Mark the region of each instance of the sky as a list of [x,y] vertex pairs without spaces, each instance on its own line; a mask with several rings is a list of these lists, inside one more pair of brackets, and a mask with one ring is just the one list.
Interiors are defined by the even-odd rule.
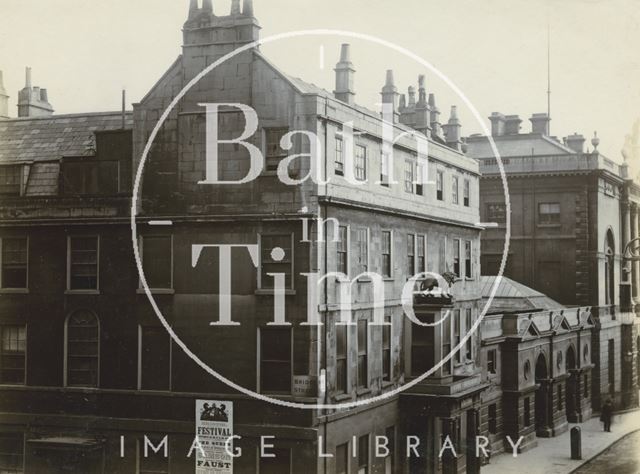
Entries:
[[[494,111],[522,116],[522,132],[530,131],[529,116],[547,110],[547,26],[550,30],[551,52],[550,58],[552,135],[562,137],[578,131],[590,139],[596,130],[601,140],[600,152],[620,162],[620,151],[634,121],[640,117],[640,0],[254,0],[254,9],[262,28],[262,37],[295,30],[334,29],[372,35],[407,49],[424,59],[452,81],[473,104],[484,121]],[[140,100],[181,52],[181,29],[187,14],[189,0],[0,0],[0,68],[4,73],[5,88],[11,96],[10,113],[16,115],[15,100],[24,83],[24,66],[33,67],[33,85],[47,88],[55,113],[70,113],[119,110],[122,88],[127,90],[128,105]],[[375,109],[387,69],[393,69],[398,88],[404,93],[409,85],[417,86],[417,75],[426,74],[428,92],[434,92],[445,122],[451,106],[457,104],[465,135],[481,132],[481,126],[459,96],[430,69],[393,50],[368,41],[332,35],[280,40],[261,47],[264,53],[286,72],[332,91],[334,87],[334,68],[341,42],[352,43],[352,60],[356,69],[356,102]],[[213,0],[215,13],[228,15],[231,0]]]

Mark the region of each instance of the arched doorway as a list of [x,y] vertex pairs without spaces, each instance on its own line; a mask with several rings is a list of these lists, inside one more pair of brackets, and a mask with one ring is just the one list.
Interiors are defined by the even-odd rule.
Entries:
[[578,397],[579,389],[577,374],[575,371],[576,367],[576,353],[573,345],[570,345],[567,351],[565,361],[565,368],[568,375],[566,390],[566,406],[565,404],[567,420],[571,422],[577,422]]
[[548,428],[548,371],[546,357],[541,353],[537,359],[535,369],[535,382],[539,385],[535,395],[535,419],[536,433],[540,436],[548,436],[547,432]]
[[606,234],[605,247],[605,302],[607,305],[611,305],[615,304],[615,267],[614,263],[615,249],[615,242],[612,231],[609,229]]

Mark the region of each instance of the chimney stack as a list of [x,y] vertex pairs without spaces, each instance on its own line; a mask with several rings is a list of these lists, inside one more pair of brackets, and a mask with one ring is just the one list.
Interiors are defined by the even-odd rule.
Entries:
[[491,135],[494,137],[504,136],[505,132],[505,116],[498,112],[493,112],[489,118],[491,125]]
[[575,133],[565,138],[566,145],[570,148],[577,153],[584,153],[584,144],[586,140],[584,136],[580,134]]
[[239,15],[241,14],[240,5],[240,0],[232,0],[232,2],[230,14],[233,16]]
[[534,113],[529,120],[531,121],[532,127],[532,133],[537,134],[548,135],[549,133],[550,119],[547,113]]
[[399,118],[398,105],[398,97],[399,95],[396,88],[394,80],[393,70],[387,70],[386,75],[386,82],[381,91],[382,101],[383,104],[388,104],[392,107],[393,123],[397,123]]
[[31,74],[31,67],[26,67],[25,87],[18,93],[18,117],[39,117],[52,115],[54,111],[51,105],[48,101],[48,95],[46,89],[41,89],[38,87],[32,87]]
[[438,137],[442,138],[442,132],[440,120],[440,112],[436,104],[435,95],[431,92],[428,97],[428,103],[430,110],[430,119],[431,125],[432,135]]
[[505,115],[504,131],[505,135],[515,135],[519,134],[521,124],[522,120],[520,119],[518,115]]
[[8,103],[9,97],[4,87],[3,78],[3,73],[4,72],[0,71],[0,120],[9,118],[8,111]]
[[350,54],[350,44],[342,44],[341,49],[340,61],[337,64],[334,70],[336,79],[336,88],[333,95],[339,100],[348,104],[353,105],[355,96],[354,85],[354,81],[355,69],[351,61]]
[[451,109],[450,117],[447,124],[443,125],[444,133],[446,142],[449,147],[458,151],[461,151],[461,124],[457,116],[457,108],[454,104]]
[[204,12],[212,14],[213,13],[213,9],[212,0],[203,0],[202,9]]
[[415,129],[422,133],[429,138],[431,130],[430,124],[429,107],[427,101],[425,82],[425,75],[420,75],[418,79],[418,101],[415,110]]

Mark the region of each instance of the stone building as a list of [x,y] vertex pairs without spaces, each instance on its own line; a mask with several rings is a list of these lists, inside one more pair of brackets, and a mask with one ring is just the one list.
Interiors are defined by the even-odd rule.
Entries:
[[[536,447],[538,437],[551,437],[566,432],[569,423],[578,423],[589,419],[591,415],[591,382],[595,365],[591,359],[592,334],[595,326],[590,307],[565,307],[542,294],[504,276],[500,283],[488,314],[484,317],[481,325],[482,343],[480,358],[483,368],[482,377],[489,385],[482,395],[483,403],[481,432],[490,439],[491,453],[513,450],[512,444],[521,439],[517,449],[521,452]],[[483,276],[483,296],[488,296],[496,277]]]
[[[639,267],[624,254],[626,245],[638,235],[638,183],[629,176],[627,164],[619,165],[599,152],[597,135],[591,141],[592,150],[585,150],[585,137],[576,133],[561,140],[549,135],[549,117],[545,114],[534,114],[530,119],[532,126],[530,134],[520,131],[522,121],[518,116],[493,113],[490,118],[493,139],[500,153],[508,182],[511,211],[511,229],[510,252],[505,271],[506,276],[543,293],[568,306],[589,306],[596,325],[593,335],[591,359],[597,368],[592,377],[593,405],[597,410],[604,398],[612,397],[617,407],[636,406],[638,402],[637,377],[640,344],[636,306],[638,301]],[[482,177],[480,187],[480,209],[482,222],[495,223],[495,227],[485,230],[482,241],[482,262],[484,275],[494,275],[498,273],[504,242],[506,215],[506,205],[498,165],[486,137],[472,136],[467,138],[468,155],[478,160]]]
[[[136,214],[139,253],[149,292],[179,340],[203,362],[240,387],[283,401],[301,404],[360,402],[390,392],[388,397],[361,406],[342,409],[287,408],[243,394],[202,370],[170,337],[154,312],[136,270],[129,217],[134,177],[152,130],[173,98],[197,74],[221,56],[257,39],[260,31],[251,0],[233,0],[231,14],[214,13],[211,0],[191,1],[184,29],[183,52],[131,112],[54,116],[45,93],[36,94],[28,81],[20,96],[19,118],[0,121],[1,246],[0,323],[3,344],[0,359],[0,468],[27,472],[65,469],[80,472],[192,472],[194,457],[187,457],[195,434],[195,399],[221,399],[233,402],[235,445],[243,454],[234,461],[234,472],[479,472],[480,462],[473,454],[480,423],[482,380],[478,357],[481,342],[477,332],[462,344],[481,310],[478,163],[461,153],[460,126],[454,107],[448,123],[441,126],[433,93],[427,98],[425,78],[419,78],[419,101],[402,104],[390,70],[382,90],[383,102],[391,108],[394,135],[410,131],[390,149],[383,147],[383,122],[378,113],[355,104],[355,67],[345,44],[336,68],[336,89],[333,94],[280,71],[255,47],[235,56],[201,79],[180,101],[159,130],[144,167]],[[265,165],[255,180],[237,185],[198,184],[209,177],[206,159],[208,117],[202,103],[247,104],[258,113],[258,129],[246,140],[265,155]],[[323,185],[309,179],[297,186],[283,185],[276,171],[288,154],[279,145],[288,131],[314,132],[320,140]],[[424,322],[444,320],[437,328],[414,325],[405,317],[400,296],[410,276],[425,271],[453,274],[452,296],[423,300],[415,306],[417,318]],[[221,145],[220,179],[241,179],[251,170],[247,147],[231,143]],[[237,138],[246,126],[245,111],[230,106],[221,111],[218,130],[222,139]],[[463,347],[429,376],[401,394],[392,392],[431,369],[456,346]],[[220,245],[229,245],[233,266],[228,288],[218,270],[224,255]],[[307,293],[308,273],[343,273],[325,279],[318,292]],[[146,437],[157,443],[168,436],[168,456],[157,453],[146,456]],[[297,160],[284,167],[297,180],[309,173],[309,161]],[[429,160],[420,160],[414,132],[421,131],[429,142]],[[260,456],[260,436],[274,436],[274,458]],[[384,326],[372,324],[378,295],[384,295]],[[310,152],[308,136],[296,135],[290,153]],[[273,304],[283,298],[287,325],[268,325],[277,317]],[[222,317],[221,303],[230,304],[233,326],[210,325]],[[386,456],[376,456],[375,440],[386,435],[390,449]],[[437,456],[445,439],[450,439],[459,455]],[[348,304],[351,325],[336,325]],[[321,326],[303,325],[309,315],[325,323]],[[285,290],[274,291],[275,278],[283,278]],[[352,141],[345,134],[351,124],[358,133]],[[415,436],[420,442],[411,449],[406,436]],[[352,289],[346,306],[343,291]],[[435,182],[426,182],[423,169]]]

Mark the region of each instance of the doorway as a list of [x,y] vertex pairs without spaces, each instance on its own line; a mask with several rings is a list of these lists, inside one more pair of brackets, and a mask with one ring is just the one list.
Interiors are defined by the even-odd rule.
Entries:
[[540,354],[537,360],[535,370],[535,381],[539,386],[535,394],[535,419],[536,433],[540,436],[547,436],[548,424],[548,403],[547,384],[548,375],[547,362],[544,354]]
[[578,406],[577,399],[579,391],[578,380],[578,375],[575,370],[576,368],[576,353],[572,344],[567,351],[566,356],[565,368],[568,375],[566,390],[566,403],[565,407],[567,420],[573,423],[578,422],[577,410]]

